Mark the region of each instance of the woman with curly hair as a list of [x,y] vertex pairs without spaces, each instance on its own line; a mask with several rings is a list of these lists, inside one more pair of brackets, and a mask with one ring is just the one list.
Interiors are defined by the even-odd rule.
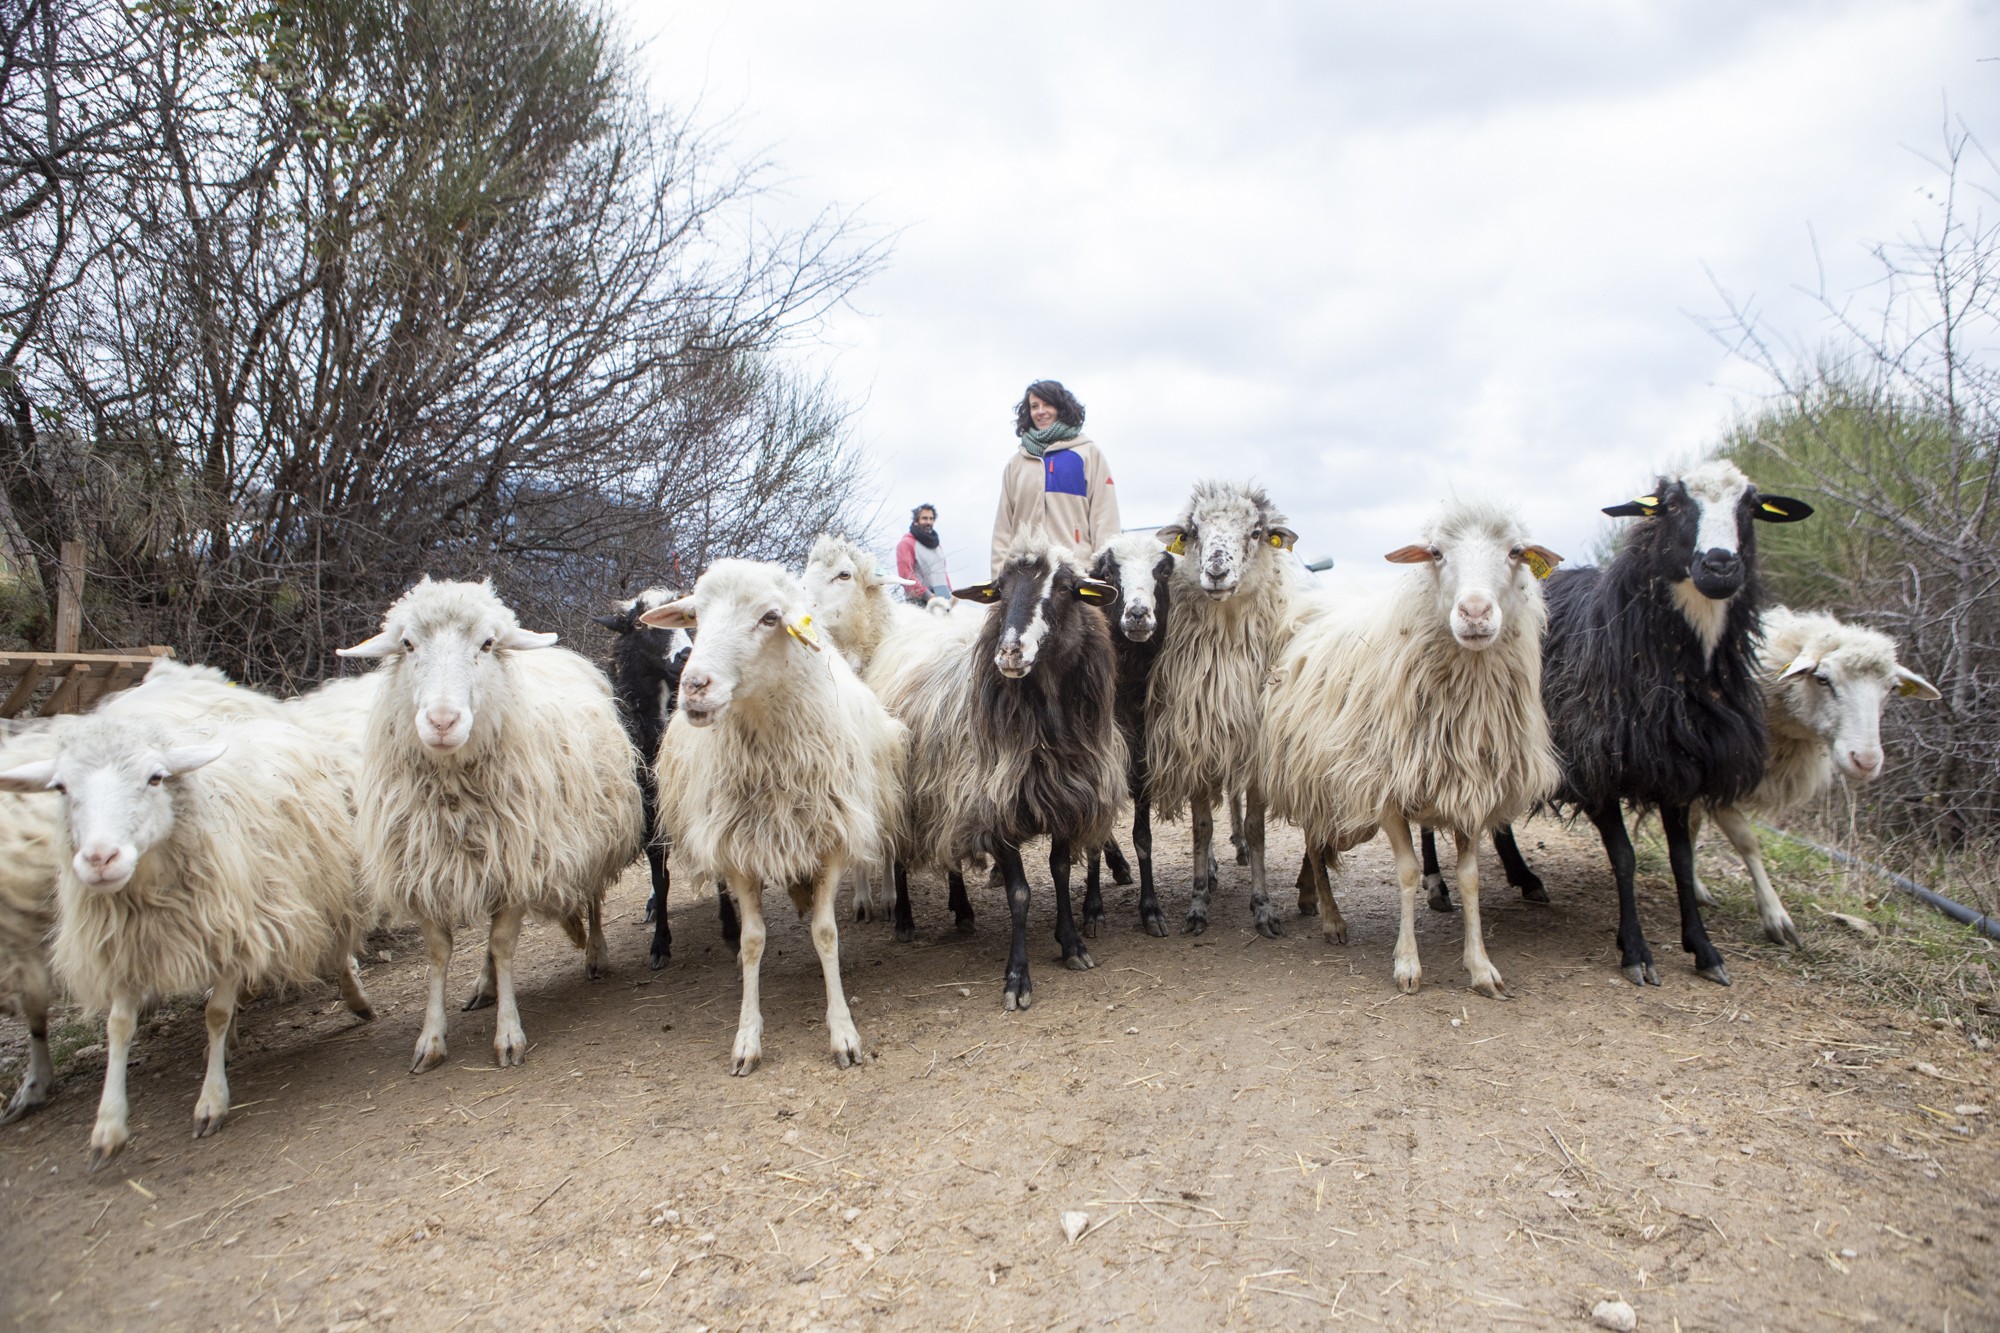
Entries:
[[1107,461],[1093,441],[1082,433],[1084,406],[1059,382],[1047,379],[1031,383],[1015,409],[1018,449],[1005,466],[993,536],[990,565],[996,573],[1011,547],[1024,540],[1045,540],[1070,546],[1086,558],[1121,529],[1117,502]]

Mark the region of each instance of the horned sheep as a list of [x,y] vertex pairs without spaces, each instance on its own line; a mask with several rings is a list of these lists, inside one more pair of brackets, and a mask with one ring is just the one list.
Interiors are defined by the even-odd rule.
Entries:
[[828,995],[826,1021],[835,1062],[843,1068],[862,1058],[862,1047],[841,982],[833,897],[845,866],[880,857],[893,837],[906,735],[837,652],[828,650],[813,627],[804,589],[778,565],[721,559],[702,575],[691,596],[644,613],[642,623],[662,628],[697,629],[698,637],[681,677],[681,703],[667,727],[659,761],[662,820],[677,853],[700,875],[721,877],[738,904],[743,991],[732,1068],[737,1076],[752,1073],[763,1057],[759,972],[766,938],[761,895],[766,883],[783,884],[802,918],[808,916]]
[[604,674],[582,656],[552,646],[556,635],[526,631],[488,583],[434,581],[424,578],[388,609],[381,632],[341,655],[383,661],[379,693],[371,714],[358,791],[360,852],[365,878],[384,903],[418,922],[429,953],[429,996],[411,1072],[432,1069],[446,1058],[445,980],[454,927],[491,919],[486,967],[465,1008],[497,1003],[494,1050],[500,1066],[522,1064],[528,1047],[515,1000],[512,957],[524,919],[530,913],[558,922],[586,955],[586,970],[593,978],[605,967],[601,900],[619,874],[642,851],[642,807],[628,740]]
[[1540,693],[1540,638],[1545,617],[1539,581],[1561,558],[1530,542],[1518,522],[1492,503],[1453,501],[1427,529],[1424,542],[1390,552],[1389,561],[1420,566],[1383,593],[1358,599],[1312,598],[1297,630],[1272,667],[1264,711],[1262,784],[1273,812],[1296,823],[1305,834],[1323,930],[1330,941],[1345,942],[1347,932],[1326,879],[1327,861],[1383,831],[1389,837],[1402,896],[1393,975],[1400,990],[1414,993],[1422,983],[1413,922],[1420,875],[1410,833],[1412,819],[1450,829],[1456,834],[1465,911],[1463,956],[1473,989],[1492,998],[1505,997],[1505,983],[1483,948],[1474,847],[1496,825],[1523,814],[1552,790],[1559,773]]
[[240,992],[333,976],[354,1013],[373,1018],[351,957],[367,913],[356,883],[352,812],[326,745],[302,729],[277,720],[218,721],[197,741],[150,720],[98,713],[53,732],[53,756],[0,771],[0,790],[58,792],[58,917],[52,959],[68,990],[89,1008],[107,1011],[107,1067],[90,1153],[92,1170],[106,1163],[128,1141],[126,1071],[139,1008],[151,998],[207,991],[208,1070],[195,1109],[195,1135],[206,1136],[221,1125],[230,1103],[224,1056]]

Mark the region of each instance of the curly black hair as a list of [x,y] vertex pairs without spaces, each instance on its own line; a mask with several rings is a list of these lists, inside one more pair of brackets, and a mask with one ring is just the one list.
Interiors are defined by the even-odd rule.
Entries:
[[1081,428],[1085,418],[1085,409],[1082,403],[1057,380],[1040,380],[1030,384],[1015,408],[1017,434],[1024,434],[1035,427],[1029,413],[1028,396],[1031,395],[1056,408],[1059,421],[1072,427]]

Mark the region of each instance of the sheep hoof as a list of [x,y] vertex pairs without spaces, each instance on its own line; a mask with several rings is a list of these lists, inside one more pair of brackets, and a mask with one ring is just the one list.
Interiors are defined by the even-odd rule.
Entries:
[[1003,1011],[1012,1012],[1029,1009],[1032,1004],[1032,990],[1024,983],[1019,983],[1017,988],[1012,986],[1003,994]]
[[1254,914],[1254,922],[1258,934],[1266,938],[1282,938],[1284,933],[1283,926],[1277,915],[1266,907]]
[[1398,974],[1395,978],[1397,989],[1404,994],[1414,995],[1419,992],[1421,984],[1421,973],[1416,971],[1412,971],[1406,974]]
[[351,1011],[360,1022],[367,1023],[374,1022],[377,1016],[372,1006],[364,1005],[360,1007],[351,1007]]
[[513,1036],[496,1040],[494,1047],[496,1065],[501,1068],[516,1067],[525,1063],[526,1044],[524,1035],[517,1034]]
[[[969,936],[977,933],[976,919],[973,914],[968,913],[956,918],[955,924],[959,933]],[[914,928],[910,934],[910,939],[914,939]]]
[[669,959],[669,954],[665,952],[650,952],[649,957],[649,970],[656,971],[663,970]]
[[913,924],[909,925],[899,925],[895,926],[894,937],[900,943],[913,943],[916,938],[916,931]]
[[1725,964],[1719,958],[1715,963],[1707,967],[1697,967],[1697,974],[1712,982],[1726,987],[1732,984]]
[[496,1000],[493,995],[482,988],[477,988],[467,998],[462,1007],[462,1012],[469,1012],[494,1005]]
[[221,1127],[225,1113],[218,1112],[210,1114],[197,1114],[194,1121],[193,1136],[196,1139],[204,1138],[212,1134]]
[[122,1137],[114,1141],[101,1144],[93,1143],[87,1161],[87,1172],[94,1173],[99,1171],[115,1157],[124,1147],[124,1140]]
[[1449,891],[1441,883],[1430,895],[1427,900],[1430,908],[1434,911],[1441,913],[1453,913],[1458,909],[1449,896]]
[[746,1076],[754,1072],[758,1067],[761,1061],[761,1052],[755,1052],[748,1054],[737,1054],[734,1058],[732,1069],[732,1076]]
[[1165,938],[1168,932],[1163,914],[1156,909],[1149,913],[1141,912],[1141,928],[1143,932],[1158,938]]
[[1336,916],[1323,923],[1323,934],[1328,943],[1333,944],[1344,945],[1348,944],[1348,931],[1344,919]]
[[1130,886],[1134,881],[1129,865],[1112,867],[1112,876],[1114,884],[1121,886]]
[[1206,914],[1198,914],[1191,910],[1186,919],[1184,933],[1199,935],[1205,932],[1208,926]]
[[1235,863],[1239,866],[1248,866],[1250,862],[1248,843],[1240,840],[1232,839],[1235,851]]
[[0,1125],[10,1124],[40,1109],[46,1104],[48,1093],[46,1089],[34,1089],[24,1082],[0,1116]]
[[1537,879],[1531,882],[1519,885],[1520,893],[1523,900],[1540,904],[1548,904],[1551,900],[1541,880]]
[[1486,978],[1472,981],[1471,989],[1486,998],[1505,1001],[1512,998],[1509,994],[1502,979],[1497,972],[1493,972]]
[[1098,939],[1101,919],[1086,917],[1081,926],[1081,932],[1084,937],[1091,939]]
[[1705,884],[1697,880],[1694,887],[1694,896],[1698,904],[1705,907],[1713,907],[1717,905],[1716,900]]
[[1077,952],[1063,958],[1063,965],[1070,970],[1077,971],[1091,970],[1096,966],[1096,962],[1086,949],[1079,948]]
[[1801,938],[1793,921],[1787,914],[1776,921],[1765,923],[1765,933],[1772,942],[1796,949],[1803,947]]
[[411,1074],[420,1074],[436,1067],[446,1060],[446,1046],[441,1038],[420,1040],[410,1070]]
[[1632,986],[1661,985],[1657,972],[1651,961],[1626,965],[1620,969]]

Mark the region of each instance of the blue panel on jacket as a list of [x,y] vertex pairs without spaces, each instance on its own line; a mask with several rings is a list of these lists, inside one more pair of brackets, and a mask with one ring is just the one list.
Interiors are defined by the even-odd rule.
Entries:
[[1045,492],[1086,496],[1088,492],[1086,472],[1083,460],[1071,449],[1048,452],[1045,458]]

